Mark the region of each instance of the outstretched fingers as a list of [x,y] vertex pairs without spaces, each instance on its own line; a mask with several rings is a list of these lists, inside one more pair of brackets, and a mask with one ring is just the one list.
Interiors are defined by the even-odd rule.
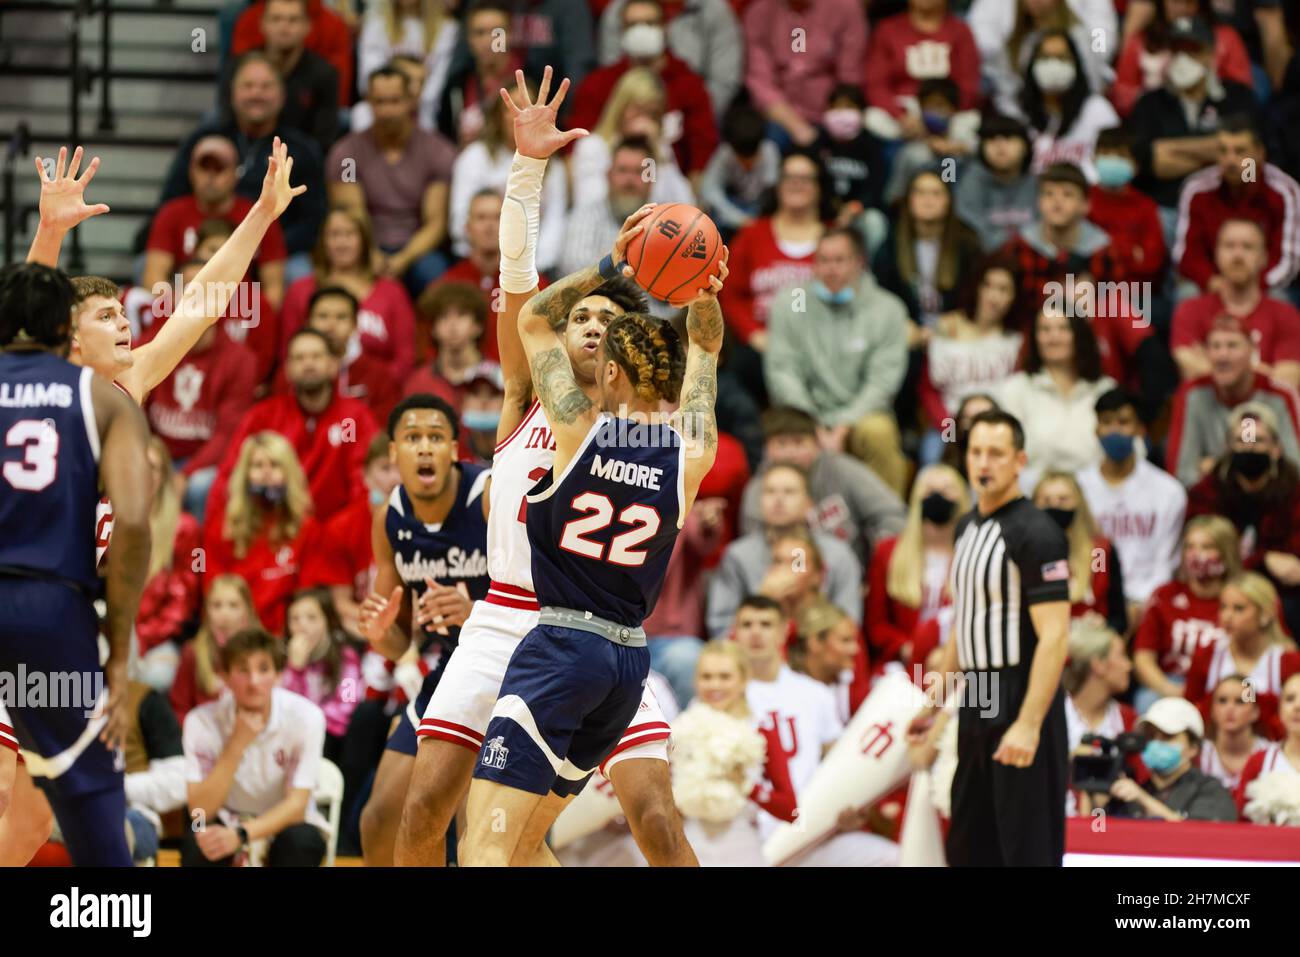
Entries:
[[552,76],[552,69],[548,64],[544,69],[542,80],[538,89],[538,94],[536,103],[545,106],[547,102]]
[[551,110],[558,112],[564,101],[570,86],[570,81],[566,76],[561,82],[552,101],[548,105]]

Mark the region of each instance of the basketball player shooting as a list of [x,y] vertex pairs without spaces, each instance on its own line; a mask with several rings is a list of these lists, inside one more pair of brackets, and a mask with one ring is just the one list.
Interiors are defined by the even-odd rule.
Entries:
[[[518,106],[502,91],[514,118],[518,150],[507,189],[501,227],[504,309],[496,328],[506,391],[489,489],[488,559],[492,582],[487,599],[476,603],[417,730],[420,742],[397,838],[396,863],[409,866],[441,866],[446,858],[444,834],[463,802],[508,662],[522,639],[537,624],[539,608],[533,589],[530,540],[525,522],[525,493],[551,468],[556,448],[546,412],[535,399],[532,375],[516,321],[522,309],[539,291],[534,259],[542,183],[547,157],[586,131],[556,129],[554,119],[569,84],[564,80],[551,103],[546,100],[552,74],[547,68],[536,104],[531,102],[519,76]],[[670,729],[651,691],[646,688],[636,714],[601,769],[611,781],[640,851],[653,866],[696,866],[673,801],[666,753]],[[548,320],[561,338],[573,376],[592,402],[599,400],[596,372],[606,326],[626,312],[644,312],[649,304],[634,282],[615,272],[610,280],[592,266],[559,280],[547,289]],[[527,863],[554,866],[558,863],[544,843],[545,827],[520,842],[518,856]],[[622,261],[639,224],[654,208],[646,206],[628,218],[613,245],[610,261]]]
[[[723,327],[716,296],[726,277],[725,251],[714,275],[691,303],[686,325],[690,343],[686,356],[672,326],[641,313],[626,313],[610,322],[598,351],[595,400],[579,385],[558,329],[567,314],[564,292],[552,288],[533,297],[521,311],[518,324],[533,383],[557,445],[552,467],[527,496],[526,518],[539,619],[511,656],[470,789],[464,862],[472,867],[528,864],[534,842],[613,751],[638,708],[650,665],[642,622],[656,602],[678,532],[716,455],[716,372]],[[675,399],[683,396],[675,424],[658,421],[661,402]],[[599,265],[598,274],[612,279],[627,270],[610,256]],[[697,440],[689,450],[683,432]],[[548,76],[538,98],[544,103]]]

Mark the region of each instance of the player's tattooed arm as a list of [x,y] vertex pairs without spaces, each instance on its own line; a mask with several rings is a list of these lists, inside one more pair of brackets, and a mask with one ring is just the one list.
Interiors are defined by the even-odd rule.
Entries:
[[715,410],[717,395],[717,355],[693,344],[689,350],[682,399],[680,405],[681,430],[688,443],[701,446],[708,455],[716,453],[718,442],[718,433]]
[[720,350],[724,329],[721,307],[715,295],[705,295],[692,302],[688,311],[686,325],[690,343],[715,355]]
[[566,324],[570,311],[583,298],[604,282],[597,267],[593,266],[578,271],[562,278],[534,296],[527,307],[533,313],[544,318],[552,330],[558,331]]
[[570,425],[592,410],[593,404],[576,380],[571,363],[563,348],[558,346],[538,353],[530,358],[534,387],[550,421],[557,424]]

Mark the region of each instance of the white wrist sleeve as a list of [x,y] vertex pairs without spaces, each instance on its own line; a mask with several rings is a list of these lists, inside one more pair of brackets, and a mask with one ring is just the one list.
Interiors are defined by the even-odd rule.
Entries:
[[541,192],[547,160],[523,156],[516,151],[509,176],[501,213],[499,230],[501,287],[506,293],[524,294],[532,291],[538,284],[538,273],[534,262],[539,230]]

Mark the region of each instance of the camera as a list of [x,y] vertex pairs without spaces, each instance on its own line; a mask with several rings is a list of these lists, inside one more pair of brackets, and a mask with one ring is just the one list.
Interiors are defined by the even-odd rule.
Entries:
[[1108,793],[1112,784],[1120,777],[1126,760],[1129,756],[1142,753],[1147,739],[1138,732],[1125,732],[1113,739],[1098,735],[1084,735],[1080,745],[1091,750],[1090,754],[1078,754],[1072,759],[1071,774],[1071,787],[1089,793]]

